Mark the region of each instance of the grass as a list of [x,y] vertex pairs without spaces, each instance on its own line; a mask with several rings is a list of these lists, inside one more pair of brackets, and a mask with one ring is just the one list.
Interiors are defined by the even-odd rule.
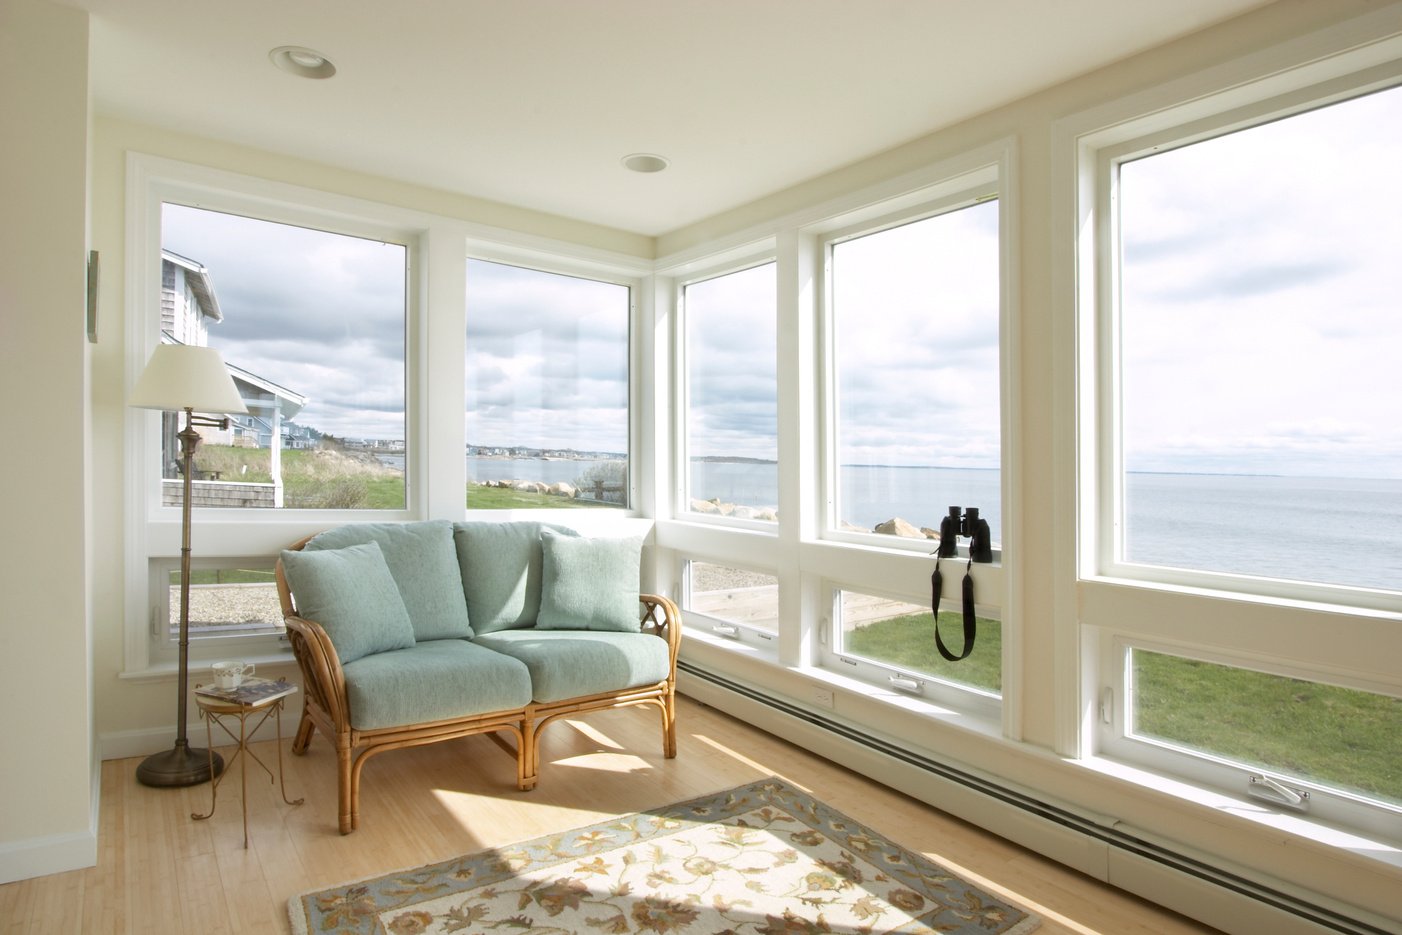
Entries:
[[1255,766],[1381,797],[1402,804],[1402,699],[1156,653],[1134,652],[1135,733]]
[[[291,450],[281,452],[285,508],[403,510],[405,503],[405,484],[403,474],[399,471],[334,450]],[[202,445],[196,455],[196,468],[204,472],[218,472],[221,480],[255,483],[271,483],[269,450],[215,445]],[[577,509],[618,507],[616,505],[469,483],[464,501],[469,509]]]
[[[1225,758],[1248,766],[1402,803],[1402,699],[1162,654],[1138,651],[1134,653],[1135,733]],[[889,665],[996,692],[1000,689],[1001,629],[998,621],[980,618],[974,653],[958,663],[946,662],[935,648],[931,614],[921,613],[875,622],[846,634],[845,650]],[[939,629],[947,647],[956,651],[962,648],[962,617],[955,612],[941,612]]]
[[[903,669],[912,670],[996,693],[1001,692],[1001,626],[998,620],[979,618],[974,651],[960,662],[947,662],[939,653],[935,644],[934,617],[929,612],[893,618],[859,627],[845,634],[844,649],[848,652]],[[950,611],[941,611],[939,621],[940,636],[946,647],[957,654],[964,648],[962,614]]]

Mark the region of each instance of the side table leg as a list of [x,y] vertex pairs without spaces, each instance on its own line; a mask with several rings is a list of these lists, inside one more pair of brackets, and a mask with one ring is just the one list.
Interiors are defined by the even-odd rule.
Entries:
[[210,781],[211,791],[211,807],[207,814],[191,813],[192,820],[204,820],[210,818],[214,813],[217,802],[217,789],[223,774],[215,774],[213,765],[214,757],[214,746],[212,742],[212,715],[201,709],[201,717],[206,721],[207,737],[207,748],[210,761],[211,777]]
[[278,699],[278,710],[276,714],[277,750],[278,772],[280,789],[283,800],[287,804],[296,806],[304,803],[304,798],[300,798],[294,801],[288,800],[285,788],[285,775],[281,751],[282,743],[281,720],[280,716],[282,712],[283,700]]

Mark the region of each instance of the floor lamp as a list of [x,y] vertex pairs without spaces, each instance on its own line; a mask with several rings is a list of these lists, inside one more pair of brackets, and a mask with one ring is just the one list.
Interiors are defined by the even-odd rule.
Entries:
[[128,398],[129,407],[185,412],[185,426],[179,433],[183,484],[179,638],[177,738],[173,749],[147,757],[137,769],[137,780],[148,786],[178,787],[204,783],[223,771],[223,759],[205,749],[190,748],[187,740],[189,599],[191,564],[191,535],[193,458],[201,438],[194,426],[229,427],[228,416],[217,419],[194,413],[248,413],[218,350],[207,347],[159,344]]

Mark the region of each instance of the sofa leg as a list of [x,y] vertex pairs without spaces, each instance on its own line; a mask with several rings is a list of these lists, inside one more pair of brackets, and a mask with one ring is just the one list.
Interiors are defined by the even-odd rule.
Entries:
[[664,757],[669,759],[677,757],[675,697],[670,693],[664,696],[661,708],[662,712],[664,749]]
[[338,785],[339,829],[342,836],[351,833],[357,824],[354,813],[359,810],[352,804],[355,788],[351,758],[351,751],[348,746],[340,746],[338,750]]
[[531,791],[537,783],[538,736],[532,718],[522,719],[518,743],[517,757],[518,773],[518,788],[522,791]]
[[306,752],[314,734],[315,726],[309,715],[304,711],[291,748],[293,753],[300,755]]

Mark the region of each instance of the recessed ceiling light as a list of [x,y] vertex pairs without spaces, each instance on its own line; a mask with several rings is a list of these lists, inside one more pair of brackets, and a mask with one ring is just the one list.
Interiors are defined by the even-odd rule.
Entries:
[[336,74],[336,67],[323,55],[311,49],[295,46],[283,46],[271,50],[269,56],[274,65],[280,69],[298,76],[315,79],[326,79]]
[[659,155],[644,153],[636,153],[623,157],[621,163],[627,168],[638,173],[652,173],[661,172],[669,166],[669,160]]

